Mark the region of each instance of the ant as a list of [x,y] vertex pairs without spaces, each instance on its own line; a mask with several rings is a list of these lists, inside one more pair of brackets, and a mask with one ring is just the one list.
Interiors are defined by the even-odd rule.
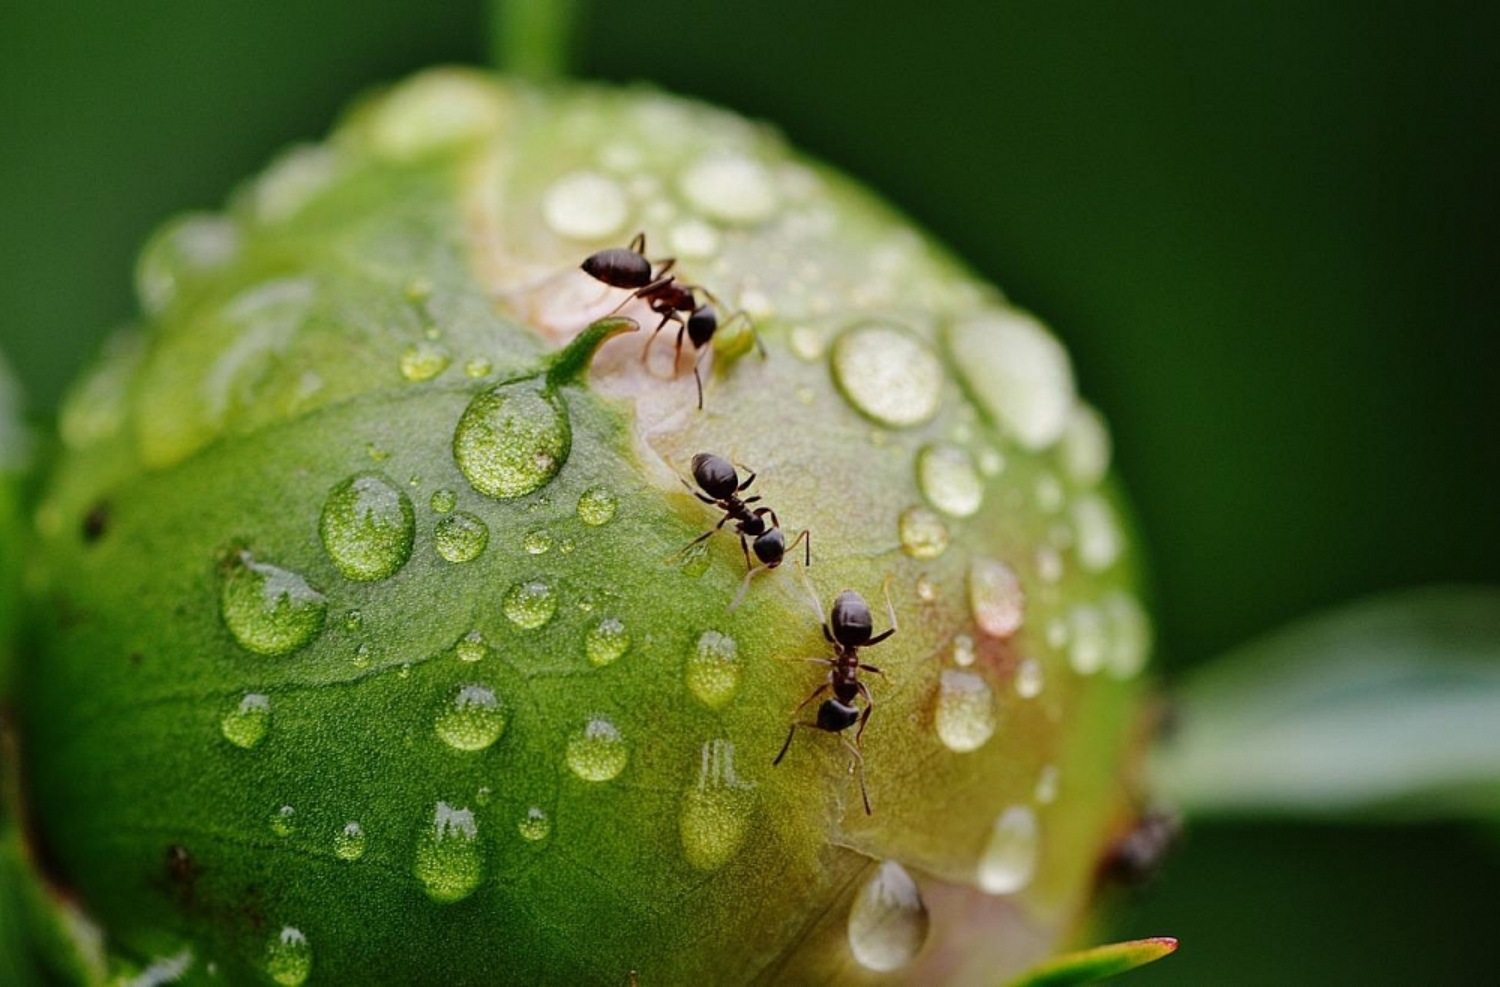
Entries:
[[[889,577],[883,587],[891,627],[874,636],[871,610],[862,596],[854,590],[843,590],[834,600],[830,618],[825,618],[819,601],[809,584],[808,591],[818,615],[824,637],[834,648],[834,658],[807,658],[791,660],[828,666],[827,681],[811,693],[794,711],[793,716],[830,690],[833,696],[824,700],[818,708],[815,720],[794,721],[773,764],[778,765],[783,760],[799,727],[839,734],[858,723],[854,739],[839,738],[854,758],[850,770],[857,770],[866,815],[873,815],[865,780],[864,761],[860,746],[861,737],[874,708],[874,699],[867,685],[858,678],[862,671],[884,676],[884,671],[860,660],[859,649],[879,644],[894,635],[898,628],[889,590]],[[863,696],[866,705],[861,713],[855,704],[858,696]]]
[[[713,453],[701,452],[692,458],[692,473],[698,489],[683,479],[683,483],[699,500],[724,511],[724,517],[712,528],[696,538],[668,560],[679,557],[720,530],[727,523],[733,519],[747,566],[747,575],[736,600],[736,605],[755,574],[780,566],[788,549],[805,542],[805,564],[810,566],[810,532],[804,528],[788,546],[775,511],[769,507],[750,507],[763,499],[758,495],[742,499],[739,495],[751,486],[758,474],[747,469],[747,477],[741,481],[735,467],[727,460]],[[751,562],[752,551],[759,562],[758,566]]]
[[[642,363],[646,361],[652,344],[669,321],[680,325],[676,337],[674,369],[679,361],[685,334],[698,354],[693,365],[699,409],[703,409],[703,391],[699,366],[706,348],[721,327],[713,295],[701,286],[689,284],[668,273],[676,264],[675,257],[653,262],[645,256],[646,240],[644,232],[638,232],[626,248],[608,248],[596,252],[584,260],[580,268],[591,277],[611,287],[627,289],[631,292],[615,311],[634,299],[643,299],[651,310],[662,317],[642,350]],[[740,319],[749,320],[743,313],[738,313],[723,325],[729,325]],[[764,357],[766,352],[758,336],[754,335],[755,345]],[[709,301],[699,301],[700,293]]]

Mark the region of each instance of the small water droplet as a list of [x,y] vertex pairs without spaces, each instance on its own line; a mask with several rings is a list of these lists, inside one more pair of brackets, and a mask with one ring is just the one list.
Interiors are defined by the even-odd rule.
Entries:
[[250,693],[245,695],[237,705],[225,714],[221,722],[221,732],[228,741],[243,749],[251,749],[262,742],[269,729],[271,710],[269,698],[263,694]]
[[389,459],[390,453],[373,443],[367,443],[366,450],[367,456],[374,462],[380,463]]
[[916,585],[916,593],[919,600],[925,603],[932,603],[936,598],[936,587],[927,575],[923,574],[918,579]]
[[465,662],[478,662],[487,656],[489,651],[488,645],[480,631],[476,629],[470,631],[455,644],[455,653],[458,659]]
[[954,663],[961,667],[972,666],[976,660],[976,655],[974,641],[969,635],[961,634],[954,637],[952,652]]
[[941,400],[944,376],[941,363],[925,342],[898,327],[882,324],[871,324],[846,331],[835,342],[832,355],[832,371],[839,389],[856,409],[877,422],[894,427],[908,427],[923,423],[935,415]]
[[1040,804],[1045,805],[1053,803],[1057,798],[1059,790],[1060,774],[1057,767],[1051,764],[1043,766],[1040,770],[1034,791],[1034,799]]
[[520,820],[518,824],[518,829],[523,839],[532,842],[538,842],[547,838],[551,831],[551,822],[546,812],[539,807],[532,806]]
[[1141,672],[1152,647],[1153,631],[1150,620],[1134,596],[1116,590],[1105,597],[1100,603],[1109,621],[1111,642],[1107,659],[1108,670],[1114,677],[1122,679],[1132,678]]
[[272,814],[270,825],[274,834],[284,838],[290,836],[295,830],[295,808],[290,805],[283,805]]
[[345,577],[357,581],[373,581],[388,578],[400,569],[410,557],[415,531],[415,515],[408,495],[378,475],[369,473],[352,476],[332,488],[325,501],[320,518],[320,537],[330,558]]
[[183,287],[230,264],[240,253],[242,238],[235,221],[223,216],[199,213],[180,217],[170,222],[152,237],[140,255],[135,272],[136,293],[142,310],[151,315],[160,315],[181,295]]
[[571,239],[585,241],[604,239],[618,232],[628,219],[629,205],[625,191],[616,180],[595,172],[581,171],[563,176],[552,183],[542,196],[543,221],[556,234]]
[[911,507],[902,512],[898,520],[898,531],[903,551],[911,557],[921,559],[933,559],[942,555],[949,545],[950,535],[945,523],[935,512],[923,507]]
[[878,972],[894,971],[908,965],[922,949],[930,931],[930,917],[916,883],[902,866],[894,861],[884,861],[856,895],[848,917],[847,936],[851,951],[859,964],[867,969]]
[[444,904],[460,901],[472,894],[482,880],[484,864],[478,839],[477,824],[471,809],[453,807],[439,800],[436,805],[432,824],[423,828],[418,838],[414,864],[414,873],[431,899]]
[[429,506],[435,513],[446,514],[452,511],[456,507],[457,501],[456,493],[450,489],[443,488],[434,491],[429,500]]
[[326,598],[297,574],[270,564],[257,562],[248,551],[240,551],[225,568],[220,594],[221,612],[226,625],[239,644],[250,652],[270,656],[286,655],[304,647],[322,630],[327,610]]
[[524,551],[530,555],[541,555],[547,553],[552,548],[552,536],[546,530],[538,530],[527,533],[523,542]]
[[616,617],[606,617],[590,630],[585,640],[585,649],[589,662],[596,667],[606,666],[621,658],[631,645],[631,638],[622,620]]
[[1074,409],[1062,438],[1059,451],[1064,470],[1075,483],[1084,486],[1091,486],[1101,481],[1108,470],[1112,452],[1112,445],[1107,425],[1096,410],[1084,404],[1078,404]]
[[1008,808],[998,816],[993,825],[977,869],[977,884],[986,893],[999,895],[1018,892],[1029,884],[1035,872],[1038,859],[1039,827],[1035,813],[1028,806],[1016,805]]
[[346,861],[354,861],[362,857],[366,849],[367,839],[362,827],[357,821],[349,821],[334,837],[334,853],[340,859]]
[[471,513],[460,511],[441,518],[434,528],[434,544],[439,555],[448,562],[457,564],[469,562],[479,557],[488,545],[489,529],[481,519]]
[[451,355],[447,349],[428,340],[407,346],[403,351],[398,362],[400,373],[409,382],[421,382],[431,380],[443,372],[451,363]]
[[737,779],[734,764],[734,746],[730,741],[719,739],[704,744],[701,750],[700,772],[697,784],[686,791],[679,819],[679,830],[685,857],[692,867],[709,872],[720,868],[738,852],[747,834],[755,801],[755,786]]
[[364,616],[361,610],[353,609],[346,612],[343,619],[343,625],[346,631],[353,632],[357,632],[362,629],[364,621]]
[[998,451],[993,448],[987,446],[980,449],[977,457],[978,467],[981,474],[989,479],[999,475],[1004,471],[1006,463],[1004,456]]
[[489,748],[499,737],[507,724],[507,714],[493,690],[482,685],[471,684],[460,687],[452,699],[444,707],[435,720],[435,731],[442,740],[456,750],[473,752]]
[[712,629],[702,633],[686,664],[686,683],[690,691],[703,703],[713,709],[721,708],[732,698],[738,687],[741,671],[736,640]]
[[1097,607],[1081,604],[1071,610],[1069,615],[1070,631],[1069,662],[1074,671],[1081,675],[1092,675],[1103,667],[1108,653],[1109,641],[1104,616]]
[[973,672],[955,669],[944,669],[941,673],[939,691],[935,715],[935,724],[939,739],[952,751],[962,753],[977,750],[989,740],[996,728],[996,712],[993,692],[981,676]]
[[493,371],[493,364],[489,359],[481,357],[472,357],[464,362],[464,374],[471,379],[479,379],[487,376]]
[[502,602],[502,608],[505,615],[513,624],[524,630],[536,630],[546,625],[554,617],[557,607],[556,595],[547,583],[538,579],[514,584],[506,593]]
[[1051,546],[1043,545],[1036,550],[1035,561],[1038,577],[1045,583],[1054,584],[1060,581],[1064,573],[1064,561],[1060,552]]
[[571,447],[571,425],[561,398],[543,391],[537,382],[527,380],[498,385],[481,392],[470,403],[460,419],[453,438],[454,459],[470,484],[480,493],[499,499],[515,498],[541,488],[555,476],[567,458]]
[[1040,663],[1034,658],[1026,658],[1018,665],[1015,678],[1015,689],[1019,697],[1025,699],[1032,699],[1040,695],[1044,687],[1044,672]]
[[1022,446],[1035,451],[1050,446],[1060,438],[1070,418],[1075,400],[1075,383],[1066,350],[1035,319],[1017,312],[995,312],[961,322],[950,329],[949,342],[955,365],[982,407],[1010,432]]
[[967,517],[976,514],[983,502],[983,484],[967,451],[958,446],[934,443],[923,447],[917,458],[917,476],[919,487],[931,505],[938,510],[953,517]]
[[305,935],[296,928],[286,925],[271,939],[266,951],[266,972],[275,982],[283,987],[299,987],[309,978],[313,960],[311,947]]
[[969,573],[969,594],[972,613],[981,631],[993,637],[1007,638],[1017,632],[1024,622],[1025,598],[1018,577],[1011,567],[997,560],[986,558],[975,558],[971,563]]
[[812,362],[822,358],[826,350],[826,340],[822,332],[810,326],[798,324],[791,329],[788,338],[789,345],[794,355],[805,361]]
[[628,747],[616,726],[609,720],[602,717],[593,717],[569,740],[566,752],[566,763],[576,776],[588,782],[607,782],[617,777],[625,768],[629,755]]
[[361,669],[367,668],[371,665],[373,657],[373,650],[368,643],[360,643],[354,650],[351,661],[354,666]]
[[586,524],[592,526],[601,526],[607,523],[614,517],[617,507],[617,500],[614,494],[604,487],[592,487],[580,496],[577,507],[578,516]]
[[679,569],[683,574],[693,578],[701,577],[709,567],[711,560],[705,543],[701,543],[686,550],[683,554]]
[[717,230],[710,224],[697,219],[687,219],[676,224],[669,232],[669,241],[673,254],[678,257],[693,259],[702,259],[712,257],[720,248],[720,236]]
[[1037,506],[1046,513],[1056,513],[1061,510],[1066,501],[1066,492],[1060,480],[1055,476],[1049,473],[1044,473],[1036,479],[1034,489]]
[[1086,569],[1097,572],[1107,569],[1117,561],[1123,549],[1123,538],[1112,508],[1102,496],[1090,493],[1079,498],[1074,505],[1072,512],[1078,540],[1078,557]]
[[779,199],[775,183],[766,168],[757,161],[732,152],[713,152],[699,159],[682,174],[679,183],[679,190],[688,202],[708,217],[730,223],[753,224],[769,219],[778,207]]

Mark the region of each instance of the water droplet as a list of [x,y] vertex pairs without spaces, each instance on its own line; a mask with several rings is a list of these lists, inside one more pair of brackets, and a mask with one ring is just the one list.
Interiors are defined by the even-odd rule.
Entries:
[[631,644],[631,638],[622,620],[616,617],[609,617],[602,620],[588,632],[585,642],[585,650],[590,663],[597,667],[607,666],[622,657]]
[[582,171],[566,175],[553,182],[543,195],[542,208],[544,222],[554,233],[575,240],[601,240],[619,232],[628,217],[628,202],[625,191],[616,180],[594,172]]
[[871,324],[846,331],[835,342],[832,355],[832,371],[839,389],[856,409],[877,422],[894,427],[908,427],[923,423],[934,416],[941,400],[944,375],[942,365],[927,344],[905,331],[890,325]]
[[1025,699],[1032,699],[1040,695],[1044,687],[1044,672],[1040,663],[1034,658],[1026,658],[1018,665],[1015,678],[1015,689],[1019,697]]
[[367,839],[362,827],[357,821],[349,821],[334,837],[334,853],[340,859],[346,861],[354,861],[362,857],[366,849]]
[[712,563],[705,543],[701,543],[690,548],[683,554],[679,569],[683,574],[693,578],[701,577]]
[[669,240],[672,253],[679,258],[700,259],[711,257],[718,252],[720,245],[720,235],[712,225],[697,219],[687,219],[675,225],[669,232]]
[[702,633],[686,664],[685,676],[688,688],[701,702],[713,709],[721,708],[732,698],[738,686],[741,672],[736,640],[712,629]]
[[1080,497],[1074,505],[1072,513],[1077,532],[1078,546],[1078,557],[1086,569],[1097,572],[1109,568],[1119,557],[1123,549],[1123,538],[1109,503],[1099,495],[1090,493]]
[[462,415],[452,440],[455,460],[468,481],[478,492],[499,499],[516,498],[540,488],[553,478],[567,458],[571,447],[571,427],[565,407],[557,396],[543,392],[535,381],[520,381],[489,388],[475,397]]
[[466,808],[455,808],[440,800],[436,805],[433,822],[419,834],[414,863],[414,873],[431,899],[444,904],[460,901],[473,893],[482,879],[484,866],[478,839],[477,825],[472,811]]
[[241,235],[235,223],[226,217],[210,214],[193,214],[171,221],[152,237],[140,255],[135,274],[136,293],[142,310],[149,315],[160,315],[179,297],[185,284],[226,266],[236,258],[240,251]]
[[968,517],[979,511],[983,498],[983,484],[967,451],[957,446],[945,444],[928,444],[919,452],[917,460],[917,476],[920,489],[934,508],[953,517]]
[[1067,352],[1037,321],[1018,312],[991,313],[956,324],[950,331],[949,342],[954,362],[981,406],[1011,433],[1023,447],[1036,450],[1048,447],[1060,438],[1072,414],[1075,398],[1075,385]]
[[1095,606],[1081,605],[1074,608],[1069,615],[1070,631],[1069,662],[1074,671],[1081,675],[1092,675],[1103,667],[1107,654],[1109,642],[1103,614]]
[[457,564],[471,561],[480,556],[488,545],[489,529],[481,519],[470,513],[460,511],[444,517],[437,522],[434,531],[434,544],[439,555],[447,561]]
[[271,939],[266,952],[266,972],[275,982],[283,987],[299,987],[309,978],[313,960],[311,947],[305,935],[295,927],[285,926]]
[[355,649],[351,660],[354,667],[362,669],[367,668],[371,665],[373,657],[373,651],[368,643],[360,643]]
[[983,632],[991,636],[1003,638],[1011,636],[1023,625],[1025,610],[1025,597],[1017,575],[1011,567],[997,560],[986,558],[976,558],[971,562],[968,581],[971,608],[975,621]]
[[429,501],[429,506],[435,513],[444,514],[451,512],[457,505],[457,496],[453,490],[444,488],[433,491]]
[[412,504],[406,493],[376,474],[358,474],[333,487],[325,500],[320,519],[320,537],[330,558],[345,577],[357,581],[384,580],[397,572],[410,557],[415,533],[415,517]]
[[343,625],[346,631],[353,632],[357,632],[363,627],[364,617],[362,611],[353,608],[345,613],[343,621]]
[[887,860],[878,867],[856,896],[849,913],[847,935],[851,951],[859,965],[877,972],[895,971],[910,963],[925,944],[930,928],[930,917],[915,881],[899,863]]
[[602,717],[593,717],[569,740],[566,752],[566,764],[579,778],[591,782],[607,782],[618,776],[624,769],[628,761],[629,751],[619,731],[611,721]]
[[479,661],[486,657],[489,651],[487,643],[479,630],[475,629],[470,631],[455,644],[455,653],[459,660],[470,663]]
[[911,557],[921,559],[933,559],[942,555],[949,545],[950,537],[946,524],[936,513],[924,507],[911,507],[902,512],[898,520],[898,530],[903,551]]
[[1153,632],[1150,620],[1134,596],[1116,590],[1108,595],[1100,602],[1110,626],[1111,643],[1107,658],[1108,671],[1117,678],[1126,679],[1138,675],[1143,668],[1152,646]]
[[297,574],[270,564],[257,562],[248,551],[240,551],[225,569],[220,595],[221,611],[225,624],[240,645],[251,652],[269,656],[285,655],[304,647],[322,630],[327,610],[326,598]]
[[268,695],[250,693],[245,695],[235,707],[225,714],[221,722],[221,732],[228,741],[241,748],[250,749],[260,744],[268,732],[271,710]]
[[557,606],[556,596],[548,584],[538,579],[514,584],[506,593],[502,602],[503,613],[518,627],[525,630],[536,630],[546,625],[554,616]]
[[699,159],[684,172],[679,183],[680,192],[690,204],[711,218],[730,223],[753,224],[769,219],[778,206],[778,196],[775,184],[769,172],[758,162],[735,153],[716,152]]
[[421,382],[431,380],[443,372],[451,363],[451,355],[445,348],[425,340],[409,346],[402,352],[398,364],[401,375],[409,382]]
[[523,545],[524,551],[530,555],[539,555],[544,554],[552,548],[552,537],[546,530],[538,530],[529,533],[524,537]]
[[1073,481],[1083,486],[1092,486],[1102,480],[1108,469],[1112,453],[1112,444],[1107,425],[1095,409],[1080,403],[1074,409],[1062,438],[1059,451],[1063,467]]
[[389,452],[381,448],[372,442],[367,444],[366,449],[366,454],[372,461],[377,463],[386,461],[391,456]]
[[738,779],[734,767],[734,745],[727,740],[719,739],[704,744],[701,750],[700,776],[696,785],[686,791],[679,819],[679,829],[684,855],[691,866],[708,872],[720,868],[738,852],[747,834],[755,801],[755,786]]
[[916,593],[920,601],[927,603],[933,602],[936,598],[936,587],[927,575],[923,574],[918,579],[916,585]]
[[1057,797],[1059,789],[1060,775],[1058,768],[1054,765],[1045,765],[1040,770],[1034,790],[1034,799],[1040,804],[1045,805],[1053,803]]
[[539,807],[532,806],[518,823],[518,829],[523,839],[532,842],[538,842],[547,838],[551,831],[551,822],[546,812]]
[[798,325],[792,328],[788,336],[789,345],[794,355],[803,360],[809,362],[821,359],[826,351],[826,340],[822,332],[810,326]]
[[492,690],[482,685],[471,684],[460,687],[453,698],[441,711],[435,721],[436,734],[449,746],[462,751],[478,751],[488,748],[499,738],[507,723],[506,711]]
[[977,882],[982,891],[992,894],[1010,894],[1020,891],[1029,884],[1035,872],[1038,859],[1039,825],[1034,812],[1027,806],[1018,805],[1007,808],[995,821],[978,865]]
[[1051,546],[1044,545],[1038,548],[1035,554],[1035,561],[1038,577],[1045,583],[1054,584],[1061,580],[1064,573],[1064,562],[1061,553]]
[[973,665],[977,659],[973,640],[969,635],[961,634],[954,638],[952,649],[952,656],[955,663],[961,667],[968,667]]
[[940,740],[951,750],[961,753],[977,750],[989,740],[996,728],[996,712],[993,692],[981,676],[973,672],[954,669],[944,669],[941,673],[939,691],[935,715],[935,725]]
[[411,161],[442,151],[473,144],[498,132],[510,116],[510,108],[494,85],[457,70],[438,70],[423,73],[400,84],[367,108],[361,119],[360,134],[378,156],[399,161]]
[[479,379],[487,376],[493,371],[493,364],[489,359],[481,357],[472,357],[465,361],[464,368],[465,375],[472,379]]
[[295,808],[290,805],[282,805],[271,817],[270,825],[274,834],[284,838],[289,836],[295,831]]
[[586,524],[592,526],[601,526],[607,523],[614,517],[617,507],[617,500],[613,493],[603,487],[592,487],[580,496],[577,507],[578,516]]
[[1006,464],[1005,458],[999,451],[987,446],[980,449],[977,458],[979,471],[984,477],[992,478],[999,475],[1004,471]]

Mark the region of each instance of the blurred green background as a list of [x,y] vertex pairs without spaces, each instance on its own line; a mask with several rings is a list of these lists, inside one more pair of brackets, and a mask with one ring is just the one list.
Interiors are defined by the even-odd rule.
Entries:
[[[1488,147],[1500,130],[1500,6],[1479,4],[1084,0],[893,5],[765,0],[756,4],[592,3],[579,37],[578,68],[586,78],[649,81],[776,123],[801,147],[869,182],[1056,329],[1073,351],[1084,392],[1107,413],[1154,563],[1163,665],[1171,676],[1285,620],[1379,590],[1432,582],[1500,582],[1495,490],[1500,486],[1500,317],[1495,295],[1500,163]],[[484,59],[483,4],[387,0],[210,4],[195,0],[31,2],[0,3],[0,344],[27,387],[32,417],[45,419],[107,329],[130,316],[132,258],[149,230],[176,210],[213,207],[287,141],[319,138],[354,93],[433,63]],[[1196,826],[1160,882],[1122,911],[1116,933],[1180,935],[1183,952],[1129,982],[1162,985],[1464,984],[1494,981],[1488,950],[1500,852],[1492,835],[1464,828],[1218,824]]]

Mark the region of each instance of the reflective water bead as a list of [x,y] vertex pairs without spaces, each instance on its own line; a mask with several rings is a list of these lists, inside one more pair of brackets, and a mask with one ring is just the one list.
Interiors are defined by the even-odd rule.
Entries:
[[867,969],[878,972],[894,971],[909,964],[925,945],[930,929],[930,916],[916,884],[907,871],[896,861],[885,861],[878,866],[856,896],[848,917],[847,938],[852,953],[859,964]]
[[373,581],[388,578],[400,569],[410,557],[415,533],[415,516],[411,502],[406,493],[376,474],[365,473],[353,476],[336,485],[327,495],[320,517],[320,538],[330,558],[345,577],[357,581]]

